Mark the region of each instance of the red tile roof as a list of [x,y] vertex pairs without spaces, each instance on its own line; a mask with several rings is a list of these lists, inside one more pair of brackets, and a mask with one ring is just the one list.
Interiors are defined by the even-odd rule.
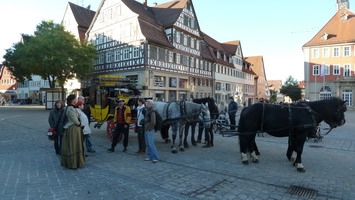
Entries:
[[[349,10],[345,9],[346,10],[339,10],[329,21],[310,41],[305,44],[304,43],[304,47],[311,46],[320,45],[335,44],[344,43],[355,42],[355,14]],[[348,19],[344,21],[340,18],[344,13],[348,14]],[[328,34],[328,39],[323,41],[322,37],[324,33]]]
[[261,56],[254,56],[250,57],[245,57],[245,60],[250,63],[251,63],[251,68],[256,75],[265,77],[266,79],[265,69],[262,68],[264,68],[263,57]]
[[[214,60],[219,63],[230,67],[234,67],[235,66],[231,63],[229,63],[229,60],[228,55],[229,55],[224,48],[223,45],[208,35],[204,33],[202,33],[203,38],[206,42],[209,48],[211,54]],[[217,52],[220,52],[221,56],[218,60],[217,56]],[[224,61],[224,56],[225,52],[227,55],[227,59],[228,60]]]

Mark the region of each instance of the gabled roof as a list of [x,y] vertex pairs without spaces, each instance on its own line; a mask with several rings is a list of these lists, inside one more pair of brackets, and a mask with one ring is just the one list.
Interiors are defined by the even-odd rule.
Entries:
[[[219,63],[230,67],[234,67],[235,66],[231,63],[229,63],[229,59],[228,58],[225,62],[224,60],[224,56],[225,52],[228,56],[228,54],[225,50],[222,44],[217,41],[211,37],[204,33],[202,33],[203,38],[207,44],[208,48],[209,46],[210,53],[215,61]],[[219,51],[221,55],[222,56],[218,59],[216,55],[218,51]]]
[[139,17],[143,18],[148,21],[156,23],[160,25],[160,24],[157,20],[157,19],[154,14],[151,8],[147,6],[146,9],[143,4],[138,2],[134,0],[122,0],[122,1],[130,10],[138,15],[139,15]]
[[172,26],[178,19],[178,18],[186,5],[188,0],[176,0],[157,5],[151,8],[155,14],[155,15],[163,26],[166,27]]
[[79,26],[86,28],[89,28],[90,25],[94,16],[95,16],[95,12],[87,8],[82,7],[77,5],[70,2],[68,2],[71,9],[75,18],[75,19]]
[[[263,57],[261,56],[254,56],[250,57],[245,57],[245,60],[250,63],[251,63],[251,68],[256,75],[258,76],[262,76],[266,78],[265,70],[264,68]],[[265,73],[262,73],[263,72]]]
[[235,55],[236,52],[239,45],[240,45],[240,41],[238,40],[234,40],[236,41],[233,41],[222,43],[222,45],[226,52],[230,55]]
[[142,19],[138,19],[139,23],[142,33],[148,40],[149,41],[169,47],[173,48],[172,44],[169,42],[162,28],[146,21]]
[[[310,41],[305,44],[304,43],[304,47],[310,46],[321,45],[335,44],[344,43],[355,42],[355,14],[349,10],[345,9],[341,10],[339,10],[328,22]],[[344,13],[348,14],[348,19],[343,21],[341,18]],[[324,33],[328,34],[328,39],[323,41],[322,37]]]
[[214,60],[213,56],[212,56],[208,46],[203,42],[201,42],[201,46],[200,51],[202,58],[212,61],[214,61]]

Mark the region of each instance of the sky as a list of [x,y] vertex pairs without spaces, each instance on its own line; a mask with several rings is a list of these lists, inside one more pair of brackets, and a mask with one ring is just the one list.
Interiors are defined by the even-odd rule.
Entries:
[[[201,30],[220,42],[225,42],[235,40],[240,40],[243,54],[244,57],[255,56],[263,56],[267,80],[281,80],[284,82],[290,75],[299,81],[304,80],[303,57],[302,46],[314,37],[325,24],[333,17],[336,12],[336,0],[275,0],[271,1],[263,0],[193,0],[195,10]],[[64,0],[0,0],[0,6],[1,10],[0,25],[2,29],[0,33],[0,62],[4,61],[3,57],[5,50],[12,47],[12,45],[20,40],[20,34],[33,34],[37,25],[43,20],[52,20],[57,23],[61,23],[68,1]],[[71,0],[71,2],[84,7],[91,5],[92,10],[97,11],[101,0]],[[167,2],[170,0],[148,0],[149,7],[155,2],[159,4]],[[349,0],[350,4],[350,11],[355,5],[355,0]],[[138,0],[140,3],[144,0]]]

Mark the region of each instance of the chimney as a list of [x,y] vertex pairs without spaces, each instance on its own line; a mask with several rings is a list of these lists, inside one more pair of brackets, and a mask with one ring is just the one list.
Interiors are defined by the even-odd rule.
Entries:
[[147,0],[144,0],[143,7],[146,8],[147,8]]
[[159,4],[156,2],[154,2],[153,5],[156,6]]
[[91,6],[92,5],[88,5],[87,9],[90,10]]

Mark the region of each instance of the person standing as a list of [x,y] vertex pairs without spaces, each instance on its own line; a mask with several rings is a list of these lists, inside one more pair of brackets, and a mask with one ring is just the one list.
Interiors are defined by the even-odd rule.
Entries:
[[68,120],[64,127],[65,131],[64,132],[61,153],[61,166],[71,169],[76,169],[82,167],[85,163],[84,151],[83,142],[83,133],[82,129],[84,128],[79,119],[79,115],[75,108],[76,103],[77,105],[77,100],[75,95],[69,95],[67,98],[67,103],[66,116]]
[[145,105],[145,100],[141,98],[139,100],[138,98],[137,116],[137,120],[136,127],[137,125],[138,143],[139,148],[138,151],[135,153],[140,154],[145,154],[146,147],[144,129],[144,117],[146,113],[146,109],[144,103]]
[[230,102],[228,106],[228,113],[231,125],[231,130],[235,130],[236,128],[236,114],[238,110],[238,104],[235,102],[233,97],[229,97]]
[[90,106],[87,102],[86,104],[85,97],[83,96],[79,96],[78,98],[78,102],[81,101],[85,102],[84,103],[84,109],[82,110],[86,115],[88,119],[89,123],[90,126],[91,120],[91,113]]
[[84,108],[84,101],[78,101],[76,105],[77,105],[78,108],[75,109],[78,111],[79,117],[80,120],[82,125],[84,126],[83,130],[85,146],[86,146],[86,151],[92,153],[96,152],[95,151],[92,147],[91,139],[90,135],[92,131],[91,131],[88,118],[86,114],[83,112]]
[[115,151],[115,147],[117,144],[120,137],[120,133],[124,135],[123,145],[124,147],[123,152],[127,151],[128,142],[129,130],[129,125],[131,122],[131,111],[130,107],[124,105],[124,100],[120,98],[121,99],[117,99],[118,105],[115,109],[114,118],[114,122],[116,125],[116,127],[114,131],[113,136],[111,147],[106,151],[110,152],[114,152]]
[[61,149],[63,132],[64,120],[65,116],[64,109],[65,105],[63,101],[61,100],[57,100],[55,103],[55,107],[51,110],[49,115],[48,120],[50,127],[55,129],[57,133],[57,135],[53,137],[54,141],[54,148],[57,155],[60,156],[61,154]]
[[145,104],[147,109],[147,111],[144,122],[145,138],[147,147],[146,148],[146,154],[145,161],[150,161],[151,159],[153,163],[155,163],[159,161],[157,149],[156,148],[154,142],[155,129],[154,128],[156,124],[156,111],[153,110],[154,102],[151,100],[147,100]]

